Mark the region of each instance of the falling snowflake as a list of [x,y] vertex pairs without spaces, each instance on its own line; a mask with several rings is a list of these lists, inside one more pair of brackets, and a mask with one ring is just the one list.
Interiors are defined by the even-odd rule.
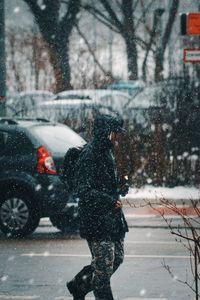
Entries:
[[57,281],[59,285],[62,284],[63,280],[62,278],[58,278],[58,281]]
[[140,292],[140,296],[144,296],[146,294],[146,290],[144,289],[143,288]]
[[48,186],[48,189],[49,191],[53,189],[53,185],[52,184]]
[[147,238],[149,238],[153,235],[152,234],[151,232],[147,232],[146,235]]
[[0,278],[1,282],[3,282],[7,281],[8,277],[8,275],[4,275]]
[[13,11],[14,11],[15,15],[16,14],[20,12],[20,7],[15,7]]
[[152,183],[152,179],[150,178],[148,178],[147,181],[148,184],[151,184]]
[[34,284],[35,281],[34,278],[32,278],[29,280],[29,284],[32,284],[30,285]]
[[41,6],[41,10],[45,10],[46,9],[46,5],[44,4],[42,5]]
[[49,256],[49,252],[47,251],[45,251],[43,255],[46,257]]
[[172,279],[174,280],[172,281],[177,281],[178,277],[177,275],[174,275]]
[[6,260],[9,261],[13,261],[15,257],[16,256],[11,256]]
[[41,185],[39,183],[37,186],[36,184],[35,190],[37,191],[41,190]]

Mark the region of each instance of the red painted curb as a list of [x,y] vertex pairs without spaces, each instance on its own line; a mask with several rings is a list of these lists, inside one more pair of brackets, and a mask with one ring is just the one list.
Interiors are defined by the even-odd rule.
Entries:
[[130,216],[132,215],[136,216],[145,215],[149,215],[162,216],[160,215],[169,216],[189,216],[200,217],[200,208],[186,207],[177,207],[174,209],[167,208],[159,206],[155,207],[156,208],[146,207],[124,207],[124,213]]

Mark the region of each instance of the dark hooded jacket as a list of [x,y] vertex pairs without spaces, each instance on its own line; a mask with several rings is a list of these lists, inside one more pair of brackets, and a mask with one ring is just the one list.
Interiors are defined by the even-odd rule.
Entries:
[[[119,184],[113,153],[113,146],[108,137],[109,133],[118,127],[112,128],[113,124],[112,120],[117,120],[104,115],[94,123],[93,133],[94,137],[91,143],[88,143],[84,148],[81,153],[78,163],[79,164],[77,178],[77,194],[80,199],[79,204],[80,232],[81,237],[90,240],[118,240],[124,238],[125,234],[128,230],[128,227],[123,213],[121,208],[115,208],[116,201],[119,199],[120,192],[118,188]],[[114,123],[115,126],[118,123]]]

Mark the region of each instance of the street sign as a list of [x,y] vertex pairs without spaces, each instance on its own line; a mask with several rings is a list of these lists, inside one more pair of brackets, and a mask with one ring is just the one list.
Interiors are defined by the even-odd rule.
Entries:
[[200,13],[189,13],[187,17],[187,34],[190,35],[200,35]]
[[200,49],[184,49],[184,62],[199,63],[200,63]]

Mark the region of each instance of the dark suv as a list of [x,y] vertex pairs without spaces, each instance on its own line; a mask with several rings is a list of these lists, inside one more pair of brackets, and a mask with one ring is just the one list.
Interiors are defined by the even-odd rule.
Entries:
[[74,217],[73,201],[68,199],[68,195],[60,178],[59,175],[62,170],[62,164],[64,156],[68,148],[75,146],[82,146],[85,142],[83,139],[67,126],[41,119],[12,119],[0,118],[0,228],[4,234],[15,236],[24,236],[33,232],[38,225],[41,217],[50,217],[52,224],[62,230],[69,226],[71,221]]

